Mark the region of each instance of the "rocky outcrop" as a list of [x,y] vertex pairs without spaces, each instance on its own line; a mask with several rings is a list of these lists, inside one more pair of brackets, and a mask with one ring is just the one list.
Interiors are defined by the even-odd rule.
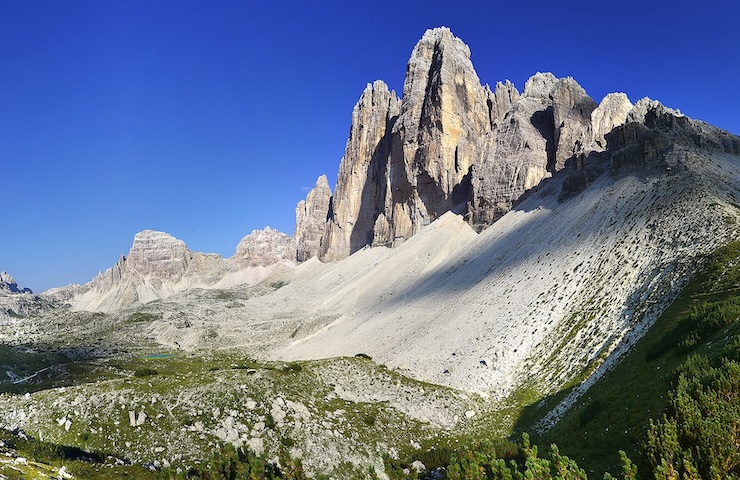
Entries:
[[565,169],[566,162],[571,158],[584,155],[590,147],[592,135],[591,130],[591,115],[598,105],[588,96],[583,88],[571,76],[557,81],[550,94],[553,107],[555,157],[554,171]]
[[296,244],[296,260],[302,262],[319,255],[323,255],[322,247],[328,219],[333,216],[332,199],[332,193],[325,174],[318,178],[314,188],[310,190],[305,200],[301,200],[296,207],[296,228],[294,236]]
[[605,135],[610,132],[616,127],[625,123],[628,115],[633,107],[625,93],[609,93],[601,102],[597,108],[593,110],[591,117],[593,149],[598,150],[604,150],[606,147]]
[[386,84],[381,81],[376,81],[372,85],[368,84],[353,110],[350,133],[343,158],[340,163],[336,191],[326,226],[326,241],[321,256],[329,260],[342,258],[364,246],[373,242],[374,226],[378,216],[384,210],[388,193],[388,166],[390,158],[391,146],[389,133],[399,114],[400,102],[395,93],[389,90]]
[[187,247],[184,241],[178,239],[164,232],[146,230],[136,234],[127,258],[121,258],[128,271],[157,280],[169,279],[178,281],[188,269],[193,254]]
[[248,266],[265,266],[274,264],[284,260],[293,261],[296,255],[296,243],[294,238],[278,230],[272,229],[268,226],[263,230],[254,230],[242,239],[237,246],[235,255],[232,258],[239,263]]
[[283,265],[288,269],[295,258],[296,249],[294,239],[288,235],[268,227],[264,230],[255,230],[240,242],[233,257],[224,259],[220,255],[189,251],[185,242],[163,232],[146,230],[136,234],[128,256],[122,255],[116,264],[84,286],[75,289],[69,302],[76,310],[109,311],[166,297],[178,292],[194,288],[227,288],[243,284],[254,284],[263,280]]
[[553,111],[550,93],[558,81],[551,73],[538,73],[527,81],[522,96],[515,96],[510,108],[485,138],[485,146],[481,161],[473,165],[471,179],[472,197],[465,217],[478,232],[504,215],[525,191],[535,186],[544,178],[549,177],[554,168],[555,134]]
[[385,216],[390,222],[390,234],[385,243],[408,238],[447,211],[466,204],[470,198],[470,166],[479,161],[483,146],[481,141],[491,129],[491,114],[490,91],[482,86],[470,60],[470,49],[446,28],[438,28],[426,32],[414,49],[408,64],[400,115],[392,131],[392,152],[390,181],[391,201],[386,207]]
[[[449,210],[460,213],[478,232],[500,219],[523,195],[559,171],[569,169],[571,178],[564,183],[569,195],[578,194],[601,169],[601,160],[610,156],[617,165],[644,155],[650,157],[667,148],[653,124],[682,129],[682,115],[668,112],[671,119],[663,118],[663,110],[640,101],[634,108],[624,93],[609,94],[598,105],[572,77],[556,78],[552,73],[537,73],[527,80],[521,95],[510,81],[497,83],[494,90],[482,85],[471,63],[469,48],[445,27],[428,30],[410,54],[401,101],[380,80],[367,86],[353,111],[349,140],[339,170],[335,194],[327,203],[325,193],[321,200],[323,210],[307,210],[308,205],[317,206],[315,199],[308,199],[298,205],[296,236],[299,262],[316,255],[323,260],[339,260],[368,245],[397,245]],[[732,138],[714,134],[696,136],[696,143],[711,138],[716,147],[732,153],[736,147]],[[320,228],[321,218],[326,218],[325,228]]]
[[631,167],[637,167],[643,172],[679,168],[684,161],[697,151],[726,153],[732,155],[740,155],[740,138],[729,133],[700,121],[690,119],[679,112],[666,107],[659,102],[644,97],[637,102],[627,115],[626,121],[605,135],[607,150],[613,171],[619,171]]
[[[353,111],[349,140],[340,165],[335,195],[323,212],[308,213],[307,205],[316,205],[310,198],[298,205],[296,220],[297,260],[302,261],[316,254],[323,260],[341,259],[368,245],[394,245],[410,237],[439,216],[450,210],[465,214],[467,221],[480,230],[502,216],[521,195],[557,170],[564,168],[567,160],[584,152],[592,143],[591,114],[598,106],[572,78],[559,80],[549,73],[539,73],[529,79],[521,96],[511,82],[497,83],[494,90],[482,85],[472,65],[469,48],[445,27],[427,30],[410,55],[401,101],[380,80],[367,86]],[[327,219],[323,235],[315,222],[325,214]]]
[[22,288],[18,287],[16,280],[12,276],[6,272],[0,272],[0,292],[11,293],[34,293],[28,288]]

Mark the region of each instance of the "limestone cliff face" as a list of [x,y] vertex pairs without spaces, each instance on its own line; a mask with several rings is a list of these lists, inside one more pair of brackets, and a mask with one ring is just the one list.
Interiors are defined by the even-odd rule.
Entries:
[[251,266],[262,266],[271,265],[284,260],[293,261],[296,256],[296,243],[293,237],[274,229],[271,229],[269,226],[262,230],[254,230],[242,239],[237,246],[235,255],[232,258],[240,264]]
[[226,288],[242,284],[254,284],[264,279],[280,265],[290,265],[295,258],[296,249],[294,239],[288,235],[268,227],[264,230],[255,230],[240,242],[233,257],[224,259],[219,255],[191,251],[184,242],[164,232],[146,230],[136,234],[128,256],[122,255],[112,267],[72,293],[69,302],[76,310],[109,311],[170,296],[175,293],[192,288]]
[[573,78],[568,77],[559,80],[554,86],[550,94],[553,105],[555,156],[554,170],[557,171],[565,168],[567,160],[579,156],[584,155],[591,145],[591,115],[598,105]]
[[[309,198],[298,205],[296,220],[297,259],[301,262],[316,254],[323,260],[341,259],[368,245],[394,245],[410,237],[447,211],[458,212],[479,231],[503,216],[522,195],[546,178],[570,165],[576,170],[583,169],[588,154],[606,149],[606,134],[625,122],[632,106],[624,94],[609,95],[599,106],[571,77],[559,79],[549,73],[537,73],[527,81],[521,95],[511,82],[497,83],[494,90],[481,84],[471,62],[469,48],[447,28],[441,27],[426,32],[413,50],[407,68],[401,101],[381,80],[367,86],[353,111],[350,135],[340,166],[334,196],[327,202],[328,185],[321,187],[321,199]],[[318,226],[326,218],[323,229]]]
[[342,258],[373,242],[373,229],[379,213],[383,211],[386,203],[388,167],[391,146],[388,133],[399,115],[400,102],[395,93],[389,90],[386,84],[381,81],[377,81],[368,85],[353,110],[350,134],[343,157],[340,164],[335,194],[325,231],[326,240],[320,256],[330,260]]
[[610,132],[616,127],[625,123],[628,115],[633,106],[626,95],[623,93],[609,93],[601,102],[597,108],[593,110],[591,117],[593,148],[596,150],[604,150],[606,147],[605,135]]
[[483,145],[480,140],[491,130],[491,107],[489,90],[482,86],[470,60],[470,49],[446,28],[438,28],[426,32],[414,49],[408,64],[400,116],[392,129],[391,202],[384,215],[390,220],[391,232],[386,242],[407,238],[444,213],[467,202],[470,196],[470,166],[479,161]]
[[308,194],[306,199],[299,202],[296,208],[296,228],[294,236],[296,244],[296,261],[303,262],[315,256],[323,255],[322,246],[324,242],[324,235],[327,228],[327,221],[332,215],[332,193],[325,175],[321,175],[318,179],[315,186]]
[[178,280],[188,269],[192,255],[184,242],[164,232],[146,230],[136,234],[128,256],[124,261],[128,271],[144,276],[149,276],[156,280],[167,279]]
[[[544,178],[549,177],[554,167],[554,124],[552,102],[549,94],[558,81],[551,73],[537,73],[526,82],[522,95],[516,95],[512,84],[502,92],[513,99],[508,109],[494,124],[494,128],[484,139],[485,144],[481,161],[473,165],[471,182],[472,198],[467,213],[468,220],[477,230],[481,230],[504,215],[526,190],[535,186]],[[497,86],[495,96],[499,97],[501,88]]]
[[645,98],[638,101],[627,115],[624,123],[617,126],[604,136],[607,143],[607,152],[613,171],[623,171],[628,168],[637,168],[642,172],[648,172],[652,169],[665,170],[680,169],[682,164],[697,151],[726,153],[732,155],[740,155],[740,138],[703,122],[691,119],[667,107],[656,101]]

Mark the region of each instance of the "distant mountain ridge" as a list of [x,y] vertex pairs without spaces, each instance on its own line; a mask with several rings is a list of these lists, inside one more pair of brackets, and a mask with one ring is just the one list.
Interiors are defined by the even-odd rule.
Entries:
[[148,230],[137,233],[127,257],[123,255],[114,266],[98,276],[75,293],[70,301],[74,308],[80,310],[109,311],[166,297],[181,291],[194,288],[225,288],[241,284],[254,284],[264,280],[271,275],[291,266],[295,256],[295,243],[292,237],[266,226],[265,230],[255,230],[243,238],[237,246],[234,256],[224,259],[220,255],[189,251],[185,242],[163,232]]
[[0,291],[8,293],[34,293],[28,288],[20,288],[17,284],[16,280],[7,272],[0,272]]

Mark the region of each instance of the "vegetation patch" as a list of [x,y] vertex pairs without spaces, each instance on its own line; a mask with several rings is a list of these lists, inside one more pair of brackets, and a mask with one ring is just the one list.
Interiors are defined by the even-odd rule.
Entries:
[[[710,398],[719,394],[722,382],[732,377],[733,366],[725,362],[737,360],[733,345],[740,340],[739,310],[740,300],[740,242],[735,242],[719,249],[707,258],[699,272],[674,302],[619,363],[584,394],[580,403],[574,406],[549,432],[535,436],[538,442],[556,443],[593,476],[600,476],[601,472],[618,472],[621,468],[614,450],[623,450],[636,461],[641,471],[659,475],[660,455],[680,473],[684,465],[698,467],[698,449],[709,451],[709,447],[683,444],[680,451],[693,448],[692,459],[684,462],[675,455],[676,450],[657,449],[663,453],[650,453],[648,433],[652,431],[653,445],[659,440],[658,432],[663,432],[663,439],[671,445],[672,422],[686,414],[676,403],[678,398],[690,398],[690,392],[702,392]],[[518,431],[532,431],[532,425],[548,410],[533,404],[525,409],[516,427]],[[562,398],[562,392],[540,402],[548,408],[554,404],[553,397]],[[695,418],[708,418],[699,409],[691,407]],[[728,370],[723,374],[698,372],[712,372],[711,368]],[[698,478],[731,478],[706,476],[702,473]],[[719,424],[723,423],[719,416],[713,419]]]

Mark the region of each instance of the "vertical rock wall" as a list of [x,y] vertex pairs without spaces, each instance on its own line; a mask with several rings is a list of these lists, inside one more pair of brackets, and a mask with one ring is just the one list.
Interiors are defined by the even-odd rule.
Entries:
[[[299,262],[317,254],[323,260],[341,259],[368,245],[393,245],[408,238],[446,212],[452,210],[465,215],[466,220],[479,231],[505,214],[522,194],[567,165],[572,158],[581,162],[590,151],[605,149],[604,134],[625,121],[631,104],[623,94],[609,95],[599,107],[571,77],[559,79],[549,73],[538,73],[528,80],[521,95],[511,82],[497,83],[494,90],[481,84],[471,62],[469,48],[446,27],[426,31],[413,50],[408,64],[401,101],[381,80],[367,86],[353,111],[350,136],[340,165],[335,194],[328,202],[322,192],[321,209],[311,197],[297,207],[296,241]],[[318,225],[322,216],[326,219],[321,229]]]

